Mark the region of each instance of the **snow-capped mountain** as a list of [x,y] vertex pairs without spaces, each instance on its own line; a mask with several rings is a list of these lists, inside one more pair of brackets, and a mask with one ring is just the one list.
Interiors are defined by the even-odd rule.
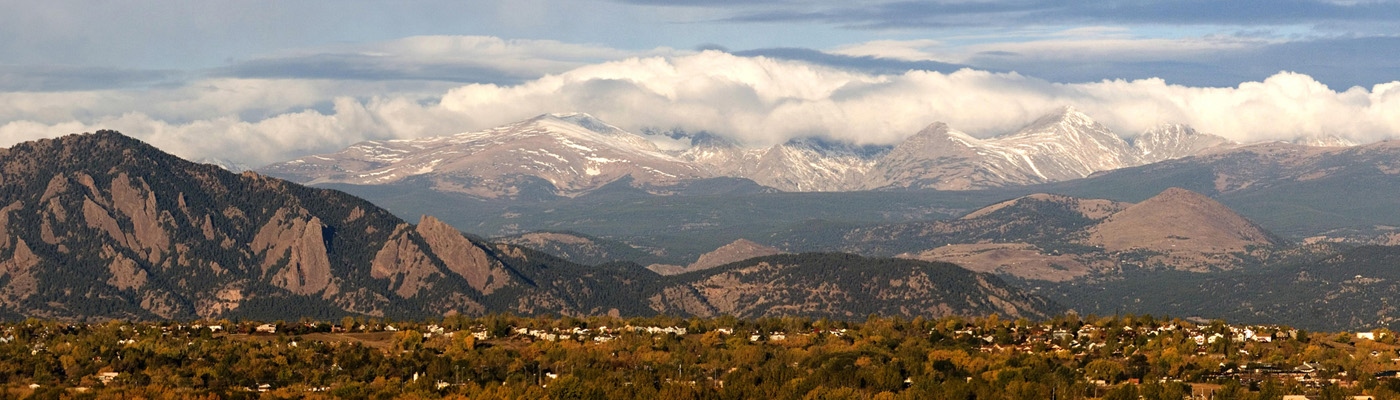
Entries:
[[933,188],[943,190],[965,190],[1010,184],[1039,182],[1040,179],[1029,158],[1013,149],[993,141],[977,139],[965,133],[953,129],[943,123],[934,123],[899,144],[878,160],[876,164],[860,181],[863,188]]
[[569,196],[585,193],[629,175],[637,185],[667,186],[685,180],[709,177],[707,171],[663,151],[643,137],[630,133],[585,114],[548,114],[497,128],[442,137],[402,140],[361,142],[335,154],[310,156],[266,167],[265,172],[310,184],[335,183],[370,185],[394,183],[410,177],[428,177],[436,190],[465,193],[482,197],[513,197],[547,182],[553,194]]
[[1072,107],[1065,107],[1058,112],[1042,117],[1021,130],[1011,135],[995,138],[991,141],[1029,159],[1037,175],[1048,181],[1055,181],[1081,178],[1096,172],[1141,164],[1140,158],[1128,143],[1107,128]]
[[1181,124],[1163,124],[1146,131],[1133,140],[1133,145],[1142,159],[1142,163],[1152,163],[1185,157],[1200,154],[1211,149],[1221,149],[1236,145],[1236,143],[1219,136],[1199,132],[1189,126]]
[[1072,107],[1065,107],[1057,112],[1044,116],[1018,131],[1005,135],[984,139],[978,139],[939,123],[931,125],[899,145],[879,161],[864,180],[866,189],[892,187],[949,190],[962,190],[1052,182],[1082,178],[1096,172],[1139,165],[1144,162],[1141,153],[1107,128]]
[[890,149],[884,146],[858,146],[812,138],[797,139],[767,148],[746,148],[732,141],[705,136],[700,136],[692,141],[693,145],[677,154],[680,158],[696,163],[717,176],[744,177],[762,185],[785,191],[842,191],[861,186],[859,182],[852,182],[851,178],[861,176],[874,165],[878,156]]
[[372,185],[427,179],[435,190],[490,198],[517,197],[538,193],[567,196],[586,193],[628,176],[633,186],[660,188],[690,180],[717,177],[741,177],[782,191],[850,191],[894,188],[964,190],[1054,182],[1081,178],[1099,172],[1194,155],[1234,145],[1222,137],[1200,133],[1184,125],[1165,125],[1146,131],[1130,143],[1073,107],[1065,107],[1009,134],[980,139],[937,122],[893,146],[861,146],[811,138],[797,139],[770,147],[755,148],[715,134],[674,131],[633,134],[585,114],[548,114],[493,129],[441,137],[357,143],[338,153],[310,156],[266,167],[261,171],[307,184],[340,183]]
[[681,153],[681,158],[705,165],[716,175],[744,177],[784,191],[844,191],[886,188],[929,188],[945,190],[960,190],[1051,182],[1085,177],[1091,173],[1143,164],[1140,152],[1107,128],[1072,107],[1066,107],[1008,135],[981,140],[940,123],[933,124],[892,148],[865,147],[861,148],[811,140],[799,140],[764,149],[747,149],[730,142],[708,140]]

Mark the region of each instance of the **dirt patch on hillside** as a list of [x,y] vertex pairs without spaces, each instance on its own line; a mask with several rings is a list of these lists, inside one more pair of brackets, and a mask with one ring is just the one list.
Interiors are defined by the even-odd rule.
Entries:
[[1072,255],[1057,255],[1045,254],[1035,246],[1023,243],[988,243],[986,244],[952,244],[924,251],[917,254],[906,254],[898,257],[930,261],[937,261],[953,263],[973,271],[1013,275],[1021,278],[1059,282],[1070,280],[1087,275],[1102,267],[1091,261],[1087,262]]

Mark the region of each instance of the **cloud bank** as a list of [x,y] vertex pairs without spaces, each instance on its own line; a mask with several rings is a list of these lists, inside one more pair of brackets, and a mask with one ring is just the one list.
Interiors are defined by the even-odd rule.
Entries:
[[1286,72],[1232,87],[1194,87],[1169,84],[1161,79],[1121,80],[1063,84],[1018,74],[965,69],[949,72],[915,70],[899,73],[874,73],[791,60],[708,51],[693,54],[631,58],[585,65],[515,84],[475,83],[446,89],[431,85],[411,87],[375,81],[319,79],[230,77],[195,80],[176,87],[117,90],[0,93],[0,144],[100,129],[116,129],[189,159],[218,158],[256,166],[314,153],[335,151],[357,141],[444,135],[488,128],[549,112],[587,112],[632,131],[650,128],[708,131],[760,147],[808,135],[867,144],[892,144],[938,120],[979,137],[1009,132],[1060,106],[1073,105],[1127,137],[1160,123],[1179,122],[1244,143],[1333,134],[1362,142],[1400,137],[1400,81],[1337,91],[1304,74]]
[[[854,4],[849,2],[761,3],[757,6],[736,2],[673,2],[682,5],[713,7],[732,10],[731,20],[742,22],[818,22],[840,24],[863,29],[910,28],[947,26],[1029,25],[1127,23],[1196,25],[1235,25],[1242,26],[1316,24],[1332,21],[1353,24],[1360,22],[1392,22],[1400,19],[1400,5],[1393,1],[1278,0],[1238,0],[1225,3],[1208,0],[1160,0],[1108,1],[1091,4],[1059,0],[991,1],[919,1],[893,0]],[[638,3],[671,3],[645,0]]]
[[[585,65],[639,55],[634,52],[599,46],[566,43],[552,40],[510,40],[487,36],[418,36],[380,42],[334,46],[302,50],[240,62],[219,71],[221,75],[245,78],[275,78],[370,80],[414,80],[514,84],[550,73],[559,73]],[[670,49],[662,48],[648,52],[659,55],[674,53]]]

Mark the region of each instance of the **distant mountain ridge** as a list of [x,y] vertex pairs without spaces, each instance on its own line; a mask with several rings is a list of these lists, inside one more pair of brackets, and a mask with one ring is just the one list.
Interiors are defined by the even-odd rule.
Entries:
[[1272,250],[1287,243],[1207,196],[1177,188],[1170,188],[1138,204],[1038,193],[985,206],[957,219],[799,231],[779,237],[780,247],[803,251],[831,249],[872,256],[894,255],[932,261],[952,262],[977,271],[1002,273],[1026,279],[1060,281],[1105,274],[1127,265],[1142,268],[1201,271],[1238,269],[1256,251]]
[[1030,318],[1044,318],[1064,310],[1060,306],[1037,296],[1027,296],[990,274],[967,274],[966,270],[951,264],[895,259],[872,259],[849,254],[811,253],[752,258],[696,273],[679,275],[662,280],[664,286],[649,299],[654,308],[667,313],[680,313],[704,317],[730,315],[742,318],[769,317],[789,315],[824,316],[847,319],[874,314],[880,315],[905,314],[929,317],[941,317],[956,314],[955,310],[1000,310],[1010,316]]
[[1400,226],[1400,218],[1392,211],[1400,202],[1393,194],[1400,185],[1400,142],[1389,140],[1362,145],[1325,147],[1281,142],[1263,143],[1204,153],[1190,158],[1171,160],[1096,174],[1093,178],[1056,184],[1053,190],[1085,196],[1136,199],[1144,198],[1166,187],[1181,187],[1217,199],[1276,233],[1299,239],[1318,235],[1317,240],[1358,240],[1385,231],[1387,226]]
[[[362,142],[335,154],[310,156],[265,167],[259,171],[307,184],[338,183],[361,185],[394,184],[410,177],[430,179],[433,189],[485,198],[512,198],[538,192],[573,198],[629,176],[631,185],[659,193],[678,182],[717,177],[740,177],[783,191],[853,191],[891,188],[965,190],[1046,183],[1083,178],[1099,172],[1194,155],[1234,144],[1226,139],[1196,131],[1184,125],[1165,125],[1149,130],[1131,143],[1071,106],[1040,118],[1017,132],[981,140],[936,122],[895,146],[862,146],[807,137],[765,148],[751,148],[717,135],[674,131],[633,134],[585,114],[548,114],[497,128],[449,136],[404,140]],[[670,150],[664,150],[655,143],[664,142]]]

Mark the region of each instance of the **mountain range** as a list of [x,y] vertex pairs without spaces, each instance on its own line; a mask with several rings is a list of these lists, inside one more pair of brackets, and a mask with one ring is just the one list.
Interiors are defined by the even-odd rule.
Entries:
[[[1015,132],[982,140],[937,122],[892,146],[856,145],[807,137],[764,148],[753,148],[713,134],[670,131],[633,134],[585,114],[549,114],[483,131],[419,139],[361,142],[337,153],[309,156],[264,167],[258,171],[306,184],[340,183],[358,185],[394,184],[413,178],[429,180],[433,190],[485,198],[515,198],[551,195],[575,197],[627,177],[631,185],[659,194],[683,181],[721,177],[745,178],[772,189],[797,192],[874,190],[888,188],[962,190],[1035,184],[1083,178],[1095,173],[1230,148],[1234,142],[1178,124],[1166,124],[1142,133],[1130,143],[1077,109],[1067,106]],[[661,150],[657,142],[681,145],[673,150]]]
[[[403,318],[495,312],[580,315],[729,314],[751,317],[799,314],[850,319],[869,312],[928,316],[996,313],[1041,318],[1063,310],[1054,303],[1006,284],[994,275],[972,272],[951,264],[889,259],[871,259],[845,254],[812,254],[751,259],[665,278],[636,263],[618,262],[588,266],[569,262],[528,248],[476,239],[431,216],[422,216],[415,226],[368,202],[335,190],[312,188],[250,172],[235,174],[217,166],[188,162],[111,130],[17,144],[0,152],[0,282],[0,318],[38,317],[68,319],[175,319],[245,317],[269,319],[363,315]],[[830,283],[837,276],[862,276],[861,281]]]
[[[1400,324],[1388,299],[1397,278],[1386,268],[1400,255],[1400,247],[1366,246],[1357,248],[1341,243],[1287,241],[1205,195],[1172,187],[1137,203],[1039,193],[996,202],[956,218],[863,226],[809,225],[765,240],[770,246],[741,239],[692,259],[688,266],[653,264],[647,268],[666,276],[706,275],[728,279],[730,273],[709,274],[706,260],[760,256],[737,263],[748,267],[721,266],[718,270],[744,271],[743,277],[771,278],[754,272],[769,253],[823,249],[866,255],[862,260],[884,260],[884,256],[950,263],[976,271],[994,274],[1081,313],[1145,313],[1202,319],[1225,318],[1246,323],[1285,324],[1304,329],[1335,330],[1366,329]],[[500,239],[529,238],[529,245],[573,257],[585,253],[594,260],[654,259],[656,249],[646,251],[625,243],[573,233],[529,233]],[[700,314],[736,312],[737,308],[715,308],[694,298],[672,289],[661,296]],[[725,280],[724,284],[693,280],[685,289],[710,290],[736,282]],[[834,284],[855,279],[850,275],[833,275],[828,282]]]
[[[17,144],[0,155],[0,318],[163,319],[242,317],[266,319],[366,315],[405,318],[489,312],[640,315],[861,317],[870,313],[932,316],[994,313],[1038,319],[1070,308],[1084,312],[1144,312],[1334,329],[1396,324],[1389,304],[1376,298],[1393,279],[1382,267],[1395,258],[1393,247],[1353,247],[1352,243],[1391,243],[1400,235],[1384,226],[1390,214],[1382,211],[1400,174],[1393,142],[1336,148],[1275,143],[1210,150],[1193,156],[1099,173],[1077,180],[969,191],[897,190],[799,193],[777,192],[741,178],[709,178],[638,184],[630,174],[574,197],[543,196],[535,200],[464,196],[416,199],[445,211],[443,220],[420,214],[413,225],[390,211],[340,191],[309,187],[249,172],[235,174],[218,166],[187,162],[113,131]],[[461,233],[450,220],[487,214],[521,228],[551,220],[555,229],[486,238]],[[401,192],[408,185],[328,185],[410,198],[429,192],[433,181],[410,175],[403,180],[425,190]],[[1274,235],[1279,221],[1322,227],[1300,210],[1329,214],[1329,230],[1313,235]],[[477,222],[485,234],[498,236],[499,228]],[[1308,321],[1281,321],[1277,315],[1308,316]],[[441,199],[470,199],[476,207]],[[1269,302],[1284,298],[1294,309]]]
[[[757,149],[708,132],[644,131],[636,143],[649,146],[692,175],[668,172],[675,180],[654,179],[641,169],[611,181],[564,189],[521,168],[512,173],[529,183],[528,196],[444,190],[443,174],[427,173],[388,183],[325,180],[316,184],[360,194],[401,214],[431,211],[485,235],[531,235],[534,230],[566,231],[593,243],[593,260],[630,260],[675,278],[712,274],[703,261],[725,253],[737,257],[783,252],[840,251],[859,255],[947,262],[998,276],[1085,313],[1138,312],[1287,324],[1314,329],[1348,329],[1397,324],[1390,305],[1374,298],[1388,289],[1389,275],[1371,270],[1392,258],[1390,247],[1350,249],[1357,244],[1400,245],[1400,197],[1400,146],[1388,141],[1361,145],[1333,137],[1313,137],[1287,142],[1240,144],[1178,124],[1164,124],[1126,139],[1068,106],[1009,134],[978,138],[937,122],[891,146],[871,146],[808,138]],[[622,131],[582,115],[545,115],[536,119],[573,119],[572,124],[616,133]],[[541,239],[545,251],[581,254],[587,246]],[[718,310],[692,304],[685,309],[703,313]],[[567,164],[585,172],[589,165]],[[278,164],[265,170],[278,175]]]

